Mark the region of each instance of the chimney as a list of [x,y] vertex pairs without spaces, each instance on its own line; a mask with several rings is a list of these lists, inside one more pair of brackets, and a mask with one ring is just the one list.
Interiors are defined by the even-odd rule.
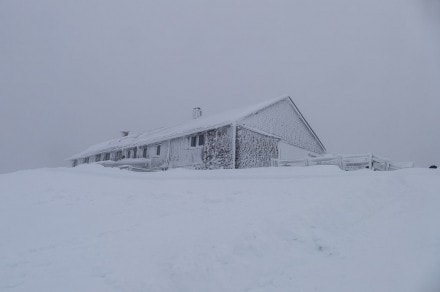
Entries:
[[193,110],[193,119],[196,119],[201,117],[202,115],[202,111],[200,107],[195,107]]
[[129,135],[129,131],[121,131],[122,138],[123,137],[125,137]]

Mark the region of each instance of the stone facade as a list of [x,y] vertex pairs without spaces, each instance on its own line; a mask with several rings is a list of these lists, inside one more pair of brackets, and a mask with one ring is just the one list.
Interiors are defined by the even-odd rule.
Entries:
[[208,169],[229,168],[234,168],[233,157],[233,131],[231,126],[228,126],[213,130],[207,132],[207,141],[206,145],[203,150],[203,163],[204,167]]
[[238,126],[237,129],[236,158],[236,167],[239,168],[267,167],[271,166],[271,160],[278,158],[278,145],[279,139],[254,132],[243,127]]

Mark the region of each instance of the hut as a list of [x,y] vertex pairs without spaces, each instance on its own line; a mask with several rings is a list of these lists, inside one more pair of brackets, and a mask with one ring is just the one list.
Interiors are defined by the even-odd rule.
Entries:
[[126,168],[134,170],[150,170],[174,168],[216,169],[220,168],[229,169],[263,167],[271,166],[274,159],[279,159],[282,151],[288,151],[299,158],[307,156],[314,156],[327,153],[325,147],[293,101],[290,96],[283,96],[241,109],[237,109],[209,117],[203,117],[201,108],[193,108],[193,119],[186,123],[173,127],[163,128],[140,134],[126,133],[121,137],[92,146],[80,153],[70,158],[73,166],[88,163],[98,163],[104,166]]

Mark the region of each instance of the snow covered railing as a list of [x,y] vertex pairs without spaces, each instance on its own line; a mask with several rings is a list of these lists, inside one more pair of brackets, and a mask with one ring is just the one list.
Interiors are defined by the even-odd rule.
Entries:
[[384,171],[395,170],[405,168],[411,168],[414,166],[412,162],[402,163],[396,163],[391,161],[391,160],[379,157],[372,154],[362,154],[358,155],[325,155],[321,157],[311,157],[299,160],[288,160],[272,159],[272,166],[276,167],[295,166],[329,165],[333,165],[337,166],[343,170],[349,171],[352,170],[367,169]]
[[127,170],[137,172],[156,172],[163,171],[167,170],[167,167],[146,168],[131,166],[133,165],[125,165],[117,167],[122,170]]
[[116,167],[120,169],[124,169],[132,171],[143,172],[151,172],[167,170],[168,168],[168,163],[164,163],[161,159],[157,158],[132,158],[128,159],[124,159],[116,161],[110,161],[112,160],[98,162],[96,163],[106,167]]

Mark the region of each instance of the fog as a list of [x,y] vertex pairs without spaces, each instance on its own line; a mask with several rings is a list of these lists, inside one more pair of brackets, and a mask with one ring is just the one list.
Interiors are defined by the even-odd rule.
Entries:
[[68,165],[65,159],[95,143],[118,136],[120,130],[141,131],[177,124],[191,119],[191,109],[196,106],[202,107],[205,115],[255,103],[284,94],[291,96],[330,153],[362,153],[371,152],[399,161],[414,161],[418,167],[440,163],[440,1],[434,0],[269,0],[173,1],[117,0],[0,0],[0,152],[2,156],[0,172],[8,172],[20,169]]

